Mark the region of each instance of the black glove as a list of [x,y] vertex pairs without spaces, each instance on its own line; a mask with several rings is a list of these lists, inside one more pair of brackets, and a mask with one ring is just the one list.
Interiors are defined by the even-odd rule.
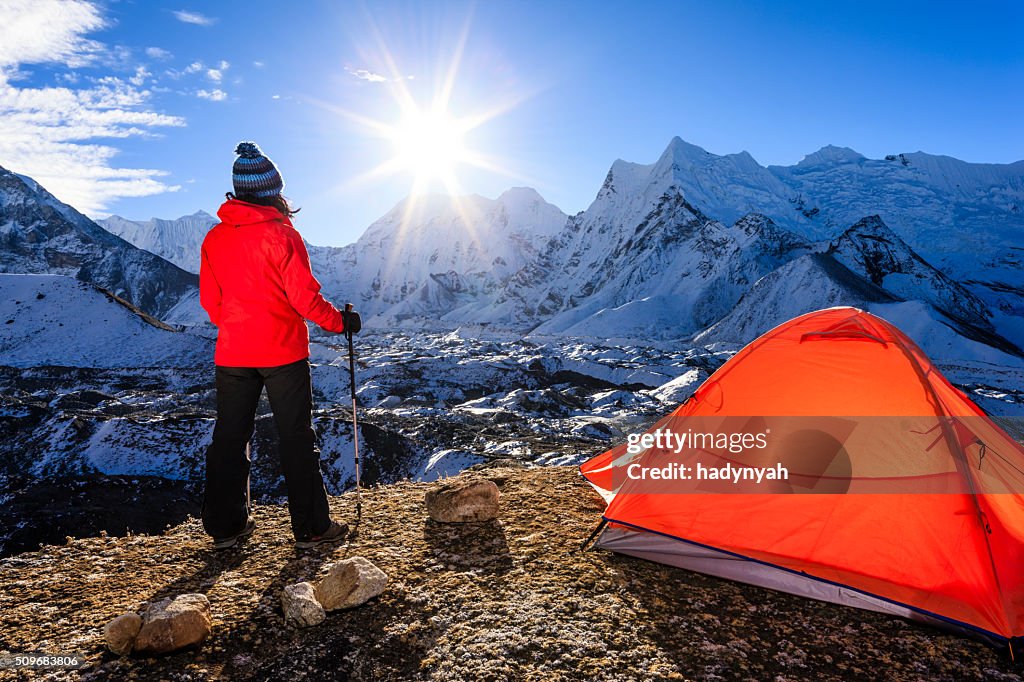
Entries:
[[357,311],[351,310],[353,311],[342,311],[343,325],[343,334],[357,334],[361,329],[361,318]]

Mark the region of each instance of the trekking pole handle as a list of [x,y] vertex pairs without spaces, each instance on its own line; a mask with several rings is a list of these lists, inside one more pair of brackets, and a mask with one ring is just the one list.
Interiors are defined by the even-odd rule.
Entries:
[[343,332],[349,343],[351,354],[351,347],[353,335],[348,325],[348,314],[353,311],[353,304],[350,302],[345,304],[344,309],[344,314],[343,318],[345,326]]

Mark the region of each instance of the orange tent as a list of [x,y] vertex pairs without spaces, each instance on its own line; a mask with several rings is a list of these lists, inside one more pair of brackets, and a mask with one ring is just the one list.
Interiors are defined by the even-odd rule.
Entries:
[[608,502],[596,545],[613,551],[812,598],[894,614],[960,631],[1015,650],[1024,626],[1024,450],[944,377],[908,337],[885,320],[848,306],[809,313],[782,324],[746,346],[702,384],[695,394],[650,430],[582,464],[581,473]]

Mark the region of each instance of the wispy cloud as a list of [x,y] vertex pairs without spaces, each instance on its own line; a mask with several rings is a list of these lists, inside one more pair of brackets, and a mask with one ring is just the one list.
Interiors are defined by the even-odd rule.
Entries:
[[213,25],[218,19],[206,16],[200,13],[186,10],[177,10],[172,12],[180,22],[207,27]]
[[261,68],[265,67],[265,62],[261,61],[253,61],[252,63],[253,67],[257,68]]
[[228,96],[227,93],[218,88],[210,91],[203,89],[197,90],[196,95],[200,98],[212,101],[222,101],[226,100]]
[[172,58],[173,54],[167,50],[156,46],[146,48],[145,52],[148,57],[159,60],[167,60]]
[[345,67],[346,72],[355,77],[362,80],[375,83],[380,82],[386,82],[389,78],[362,68],[358,69],[354,69],[350,67]]
[[32,176],[62,200],[89,214],[99,212],[120,197],[145,196],[180,189],[163,181],[167,173],[158,169],[115,168],[112,164],[119,150],[111,144],[100,144],[95,141],[155,135],[154,128],[185,126],[183,118],[154,111],[150,108],[151,91],[143,87],[151,74],[141,65],[128,80],[112,76],[88,79],[88,87],[76,87],[81,80],[72,72],[57,80],[66,87],[20,87],[15,75],[24,64],[62,64],[70,68],[102,64],[122,53],[86,36],[106,25],[98,4],[81,0],[3,0],[3,20],[0,24],[0,118],[3,122],[3,133],[0,137],[0,161],[10,169]]

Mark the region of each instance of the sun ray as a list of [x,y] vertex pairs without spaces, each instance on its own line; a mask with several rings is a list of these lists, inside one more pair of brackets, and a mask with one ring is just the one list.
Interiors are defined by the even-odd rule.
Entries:
[[443,110],[447,110],[453,93],[458,72],[460,68],[472,21],[472,8],[464,22],[442,85],[435,100],[435,106]]
[[465,164],[473,166],[511,179],[532,186],[543,184],[539,179],[512,170],[510,166],[502,164],[497,161],[489,159],[481,154],[474,152],[468,152],[463,158]]

